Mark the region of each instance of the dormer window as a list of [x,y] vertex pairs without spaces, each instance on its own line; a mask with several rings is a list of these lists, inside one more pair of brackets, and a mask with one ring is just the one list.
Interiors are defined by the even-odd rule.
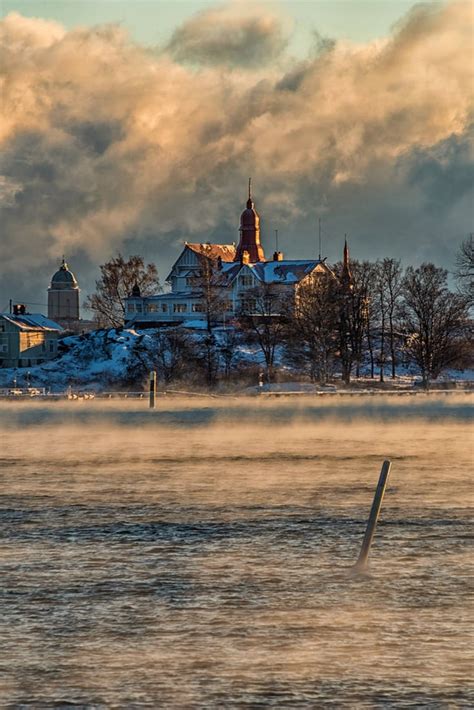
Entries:
[[253,284],[253,279],[251,275],[249,274],[244,274],[239,277],[239,285],[242,286],[246,287],[254,285]]

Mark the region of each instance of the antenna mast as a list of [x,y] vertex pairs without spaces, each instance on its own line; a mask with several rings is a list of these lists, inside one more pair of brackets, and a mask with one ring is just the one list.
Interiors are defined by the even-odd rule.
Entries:
[[321,227],[321,218],[319,218],[318,221],[318,227],[319,247],[319,261],[321,261],[321,255],[322,251],[321,244],[322,246]]
[[275,229],[275,237],[276,251],[277,253],[279,249],[278,248],[278,229]]

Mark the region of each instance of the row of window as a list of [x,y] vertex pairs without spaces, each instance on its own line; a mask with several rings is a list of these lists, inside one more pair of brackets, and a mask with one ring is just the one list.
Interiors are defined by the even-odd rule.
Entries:
[[[189,275],[185,277],[185,283],[188,288],[193,288],[200,284],[199,283],[200,274],[198,272],[193,275]],[[238,277],[238,282],[240,286],[248,287],[254,285],[254,280],[251,274],[245,274]],[[183,277],[174,277],[173,281],[174,283],[174,289],[179,282],[179,278]]]
[[[46,341],[43,340],[41,343],[41,348],[42,352],[46,352],[48,349],[50,353],[54,353],[56,350],[56,341],[52,340]],[[7,341],[6,343],[0,343],[0,353],[8,353],[9,349],[9,345]],[[28,349],[31,347],[35,347],[39,344],[35,343],[32,345],[28,344],[24,349]]]
[[[144,313],[142,312],[151,313],[157,312],[168,313],[168,303],[155,304],[153,303],[146,305],[144,311],[141,303],[128,303],[127,308],[127,313]],[[184,303],[177,303],[173,304],[170,304],[170,310],[174,313],[186,313],[188,310],[188,304]],[[193,303],[191,306],[191,312],[205,312],[205,306],[201,303]],[[233,306],[232,301],[227,301],[225,304],[225,310],[228,312],[233,312]]]

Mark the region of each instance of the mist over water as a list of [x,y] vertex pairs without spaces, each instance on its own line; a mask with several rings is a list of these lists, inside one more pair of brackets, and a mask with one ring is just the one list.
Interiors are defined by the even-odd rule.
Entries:
[[[0,707],[230,707],[465,708],[473,706],[472,560],[469,521],[472,511],[472,398],[462,395],[446,397],[339,399],[319,398],[159,400],[156,411],[148,411],[146,401],[46,403],[0,403],[1,469]],[[369,577],[353,577],[350,570],[357,557],[383,458],[392,459],[392,470],[372,553]]]

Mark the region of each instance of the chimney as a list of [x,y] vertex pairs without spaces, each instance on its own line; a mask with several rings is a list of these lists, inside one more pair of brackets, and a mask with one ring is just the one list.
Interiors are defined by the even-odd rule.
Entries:
[[26,313],[26,306],[23,304],[14,304],[13,307],[13,314],[18,316],[21,315],[25,315]]
[[141,297],[141,291],[139,286],[137,282],[135,282],[131,292],[131,297]]
[[249,251],[245,250],[243,250],[241,260],[242,264],[249,264],[250,260],[250,255]]
[[273,255],[273,261],[282,261],[283,259],[283,253],[280,251],[275,251]]

